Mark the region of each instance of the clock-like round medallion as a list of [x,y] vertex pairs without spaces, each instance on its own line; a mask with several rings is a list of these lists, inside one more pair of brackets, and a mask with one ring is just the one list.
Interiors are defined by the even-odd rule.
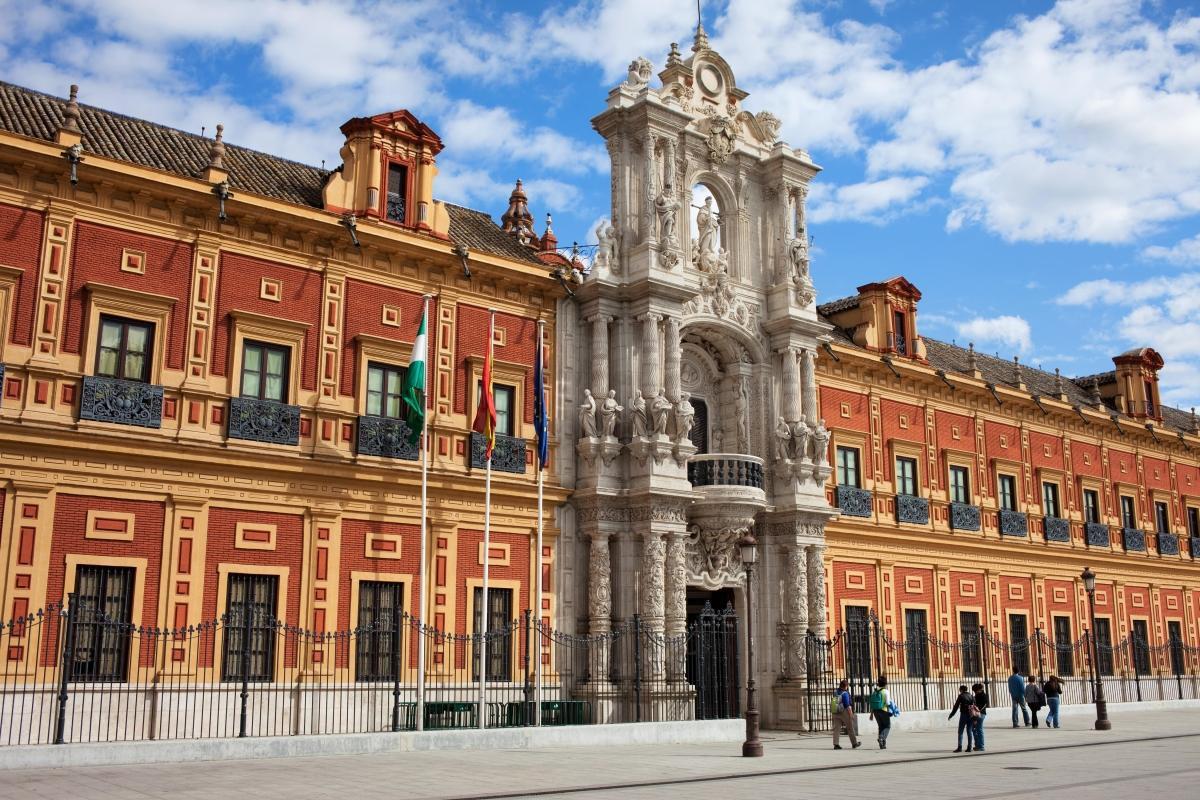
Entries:
[[722,78],[719,71],[712,64],[702,66],[698,73],[698,82],[701,89],[706,95],[715,96],[720,92],[722,85]]

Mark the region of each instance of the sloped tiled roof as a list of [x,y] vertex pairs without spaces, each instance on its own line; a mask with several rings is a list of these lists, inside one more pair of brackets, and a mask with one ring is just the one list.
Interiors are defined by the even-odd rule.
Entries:
[[858,307],[860,302],[859,297],[856,295],[837,299],[818,306],[816,311],[822,316],[830,316],[846,310]]
[[[212,139],[80,103],[80,120],[85,156],[89,153],[195,179],[208,166]],[[331,172],[270,154],[226,143],[225,162],[234,192],[246,192],[297,205],[322,209],[322,189]],[[0,130],[52,142],[63,116],[66,100],[0,81]],[[530,263],[539,263],[533,252],[502,232],[488,214],[447,203],[451,238],[475,250]]]

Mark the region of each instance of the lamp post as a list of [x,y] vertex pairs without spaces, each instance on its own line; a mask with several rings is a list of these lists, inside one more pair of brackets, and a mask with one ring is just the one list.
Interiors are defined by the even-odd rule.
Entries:
[[739,541],[741,560],[746,572],[746,620],[747,642],[747,664],[748,678],[747,682],[746,737],[742,749],[743,757],[763,757],[763,746],[759,736],[759,714],[756,695],[755,674],[756,669],[753,632],[753,570],[757,557],[757,541],[750,530]]
[[1081,576],[1089,601],[1089,609],[1091,632],[1091,643],[1095,682],[1094,693],[1097,717],[1095,724],[1095,730],[1111,730],[1111,723],[1108,716],[1103,684],[1098,657],[1098,646],[1095,636],[1096,627],[1095,622],[1095,591],[1096,575],[1086,566]]

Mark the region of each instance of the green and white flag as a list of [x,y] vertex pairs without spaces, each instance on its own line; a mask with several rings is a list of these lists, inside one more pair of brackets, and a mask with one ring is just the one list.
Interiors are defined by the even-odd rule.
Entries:
[[402,396],[406,409],[406,423],[410,429],[409,442],[416,443],[420,438],[424,428],[426,408],[425,397],[426,354],[427,350],[426,339],[428,306],[426,304],[412,352],[412,356],[405,377],[405,383]]

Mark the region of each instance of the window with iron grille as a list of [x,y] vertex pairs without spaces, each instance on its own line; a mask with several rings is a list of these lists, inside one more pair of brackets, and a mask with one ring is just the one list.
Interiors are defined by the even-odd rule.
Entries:
[[1013,669],[1022,674],[1028,674],[1030,669],[1029,651],[1030,647],[1027,618],[1024,614],[1011,614],[1009,618],[1009,644],[1012,648],[1011,656]]
[[1085,522],[1092,523],[1099,523],[1099,516],[1098,493],[1094,490],[1084,488],[1083,493]]
[[1182,675],[1185,669],[1184,648],[1180,621],[1168,621],[1167,624],[1172,674],[1177,675]]
[[1151,670],[1149,647],[1148,626],[1146,620],[1136,619],[1132,621],[1132,645],[1134,657],[1134,664],[1137,674],[1149,674]]
[[1120,501],[1122,516],[1122,523],[1123,527],[1131,529],[1137,528],[1137,523],[1134,499],[1132,497],[1121,495]]
[[246,340],[244,344],[240,396],[244,398],[251,398],[286,403],[288,398],[288,383],[291,349],[286,346]]
[[1111,631],[1110,620],[1106,618],[1096,618],[1095,623],[1094,636],[1097,655],[1098,673],[1103,676],[1110,676],[1114,674],[1113,663],[1114,664]]
[[998,486],[1000,505],[1001,509],[1009,511],[1017,511],[1016,499],[1015,476],[1004,474],[998,476]]
[[367,415],[396,419],[406,417],[406,412],[402,398],[405,373],[405,368],[393,365],[370,362],[368,366],[366,411]]
[[951,501],[956,503],[965,504],[970,504],[969,473],[969,468],[961,466],[951,466],[949,471],[950,477]]
[[[488,588],[488,626],[489,636],[486,647],[487,665],[486,681],[507,681],[511,679],[512,634],[495,636],[495,632],[507,629],[512,624],[512,590],[508,589]],[[474,588],[474,631],[482,632],[481,613],[483,605],[482,588]],[[474,681],[479,679],[479,652],[477,647],[473,655],[472,675]]]
[[94,566],[78,566],[76,574],[75,597],[70,607],[69,680],[80,682],[126,682],[129,659],[132,605],[135,569]]
[[359,585],[358,629],[356,647],[356,680],[361,682],[394,680],[398,674],[398,659],[403,642],[398,632],[403,626],[398,627],[403,606],[403,583],[364,580]]
[[851,487],[860,488],[859,449],[839,445],[836,450],[837,478],[838,485]]
[[911,677],[928,677],[929,672],[928,653],[926,638],[927,632],[927,618],[926,611],[922,609],[905,609],[906,659],[907,674]]
[[408,176],[408,169],[406,165],[393,163],[388,165],[388,174],[385,215],[386,219],[393,222],[406,223]]
[[[514,412],[515,398],[515,386],[501,384],[493,382],[493,397],[496,413],[496,433],[508,436],[514,436],[515,426]],[[479,383],[478,401],[482,403],[482,382]]]
[[1170,533],[1170,528],[1169,513],[1167,503],[1155,501],[1155,512],[1157,532],[1162,533]]
[[871,640],[869,608],[861,606],[846,606],[845,611],[846,618],[847,666],[848,677],[853,681],[869,680],[871,673]]
[[277,623],[276,615],[278,584],[277,575],[230,574],[228,580],[222,676],[224,681],[239,681],[243,679],[253,682],[270,682],[274,676]]
[[1195,538],[1200,537],[1200,510],[1193,507],[1188,507],[1187,512],[1189,536]]
[[906,331],[906,317],[905,312],[893,311],[893,324],[895,348],[896,352],[901,355],[908,355],[908,346]]
[[1042,486],[1043,492],[1043,512],[1045,516],[1057,518],[1061,516],[1060,512],[1059,497],[1059,488],[1057,483],[1051,482],[1043,482]]
[[1071,618],[1064,616],[1054,616],[1053,623],[1057,675],[1061,677],[1069,677],[1074,675],[1074,642],[1071,627]]
[[99,376],[145,383],[149,382],[154,330],[154,325],[147,322],[103,315],[100,319],[99,340],[96,355],[95,375]]
[[962,647],[962,669],[965,676],[977,676],[982,675],[982,664],[981,651],[982,645],[978,612],[961,611],[959,615],[960,629],[960,640]]
[[915,459],[906,457],[897,457],[896,462],[896,494],[913,496],[917,496],[917,485],[916,476],[917,464]]

